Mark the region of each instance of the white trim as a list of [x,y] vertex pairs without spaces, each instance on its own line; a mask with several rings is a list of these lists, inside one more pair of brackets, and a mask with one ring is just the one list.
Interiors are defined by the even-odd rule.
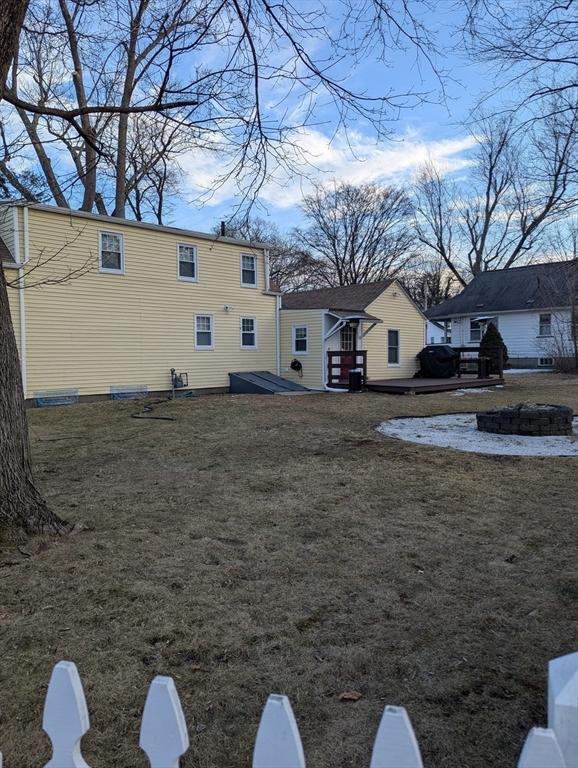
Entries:
[[276,306],[276,323],[275,327],[276,339],[276,373],[279,377],[281,374],[281,355],[280,336],[281,316],[282,296],[278,294],[275,298]]
[[[251,248],[263,251],[269,244],[228,237],[223,237],[218,234],[211,234],[183,228],[174,227],[127,219],[122,221],[123,227],[130,227],[170,233],[182,238],[196,238],[209,241],[213,244],[226,243],[247,249]],[[118,218],[78,210],[39,203],[33,203],[18,201],[0,201],[0,206],[21,207],[29,207],[30,209],[67,216],[90,219],[100,222],[103,227],[119,225]]]
[[[124,233],[113,230],[98,230],[98,252],[99,272],[111,274],[125,274],[125,269],[124,238]],[[113,235],[120,238],[120,247],[121,269],[116,269],[106,268],[102,267],[102,235]]]
[[269,249],[264,249],[264,264],[265,286],[265,292],[270,292],[270,260]]
[[23,239],[24,255],[23,264],[28,264],[30,256],[29,249],[29,212],[27,207],[23,207]]
[[[184,242],[177,242],[176,245],[177,269],[177,280],[185,282],[193,282],[195,283],[199,281],[198,262],[198,250],[196,245]],[[181,276],[180,273],[180,265],[181,261],[180,256],[180,247],[192,248],[194,252],[194,269],[195,277]],[[189,261],[184,263],[190,263]]]
[[[387,327],[387,346],[386,350],[387,354],[387,367],[396,367],[396,368],[401,366],[401,330],[398,328],[391,328]],[[398,355],[398,363],[389,363],[389,347],[390,349],[389,340],[389,331],[395,331],[398,335],[398,343],[397,347]]]
[[20,359],[22,386],[25,400],[27,396],[27,360],[26,337],[25,292],[24,288],[25,274],[23,269],[19,267],[18,274],[19,283],[18,288],[19,310],[19,322],[20,348],[19,353]]
[[[255,316],[243,315],[240,318],[240,344],[242,350],[258,350],[258,326],[257,319]],[[253,331],[255,343],[249,346],[243,344],[243,329],[242,324],[244,319],[251,320],[253,321]]]
[[[258,260],[256,254],[246,253],[241,252],[239,256],[240,273],[241,287],[252,288],[254,289],[258,287]],[[251,257],[254,261],[255,273],[255,283],[245,283],[243,280],[243,256]]]
[[[214,350],[215,344],[214,315],[210,313],[199,312],[194,314],[194,348],[199,351],[207,351]],[[201,317],[210,317],[211,345],[198,345],[197,340],[197,318]],[[208,331],[200,331],[204,333]]]
[[14,249],[13,258],[17,265],[21,265],[20,256],[20,236],[19,219],[18,210],[17,206],[12,208],[13,216],[14,244]]
[[[305,356],[309,354],[309,340],[310,342],[309,328],[308,324],[301,323],[297,323],[292,326],[292,354],[296,356]],[[296,329],[300,329],[304,328],[306,331],[306,335],[305,339],[306,343],[306,351],[296,351]]]

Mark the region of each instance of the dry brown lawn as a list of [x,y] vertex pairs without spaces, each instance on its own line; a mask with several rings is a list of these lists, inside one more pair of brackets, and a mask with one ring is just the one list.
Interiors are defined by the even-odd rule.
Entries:
[[[269,691],[289,694],[298,720],[310,768],[367,767],[375,730],[386,702],[408,708],[427,766],[438,768],[513,768],[528,727],[545,724],[546,664],[550,658],[578,649],[576,546],[577,460],[487,457],[402,443],[378,435],[372,427],[388,417],[474,410],[484,405],[532,400],[578,405],[578,380],[546,374],[511,378],[506,389],[485,394],[404,397],[375,394],[293,397],[215,396],[164,404],[155,413],[175,416],[176,422],[132,420],[135,403],[100,403],[29,412],[38,479],[53,508],[69,519],[81,520],[89,529],[60,541],[30,542],[31,557],[6,547],[0,556],[0,740],[8,768],[36,768],[49,758],[48,743],[40,728],[43,697],[53,664],[62,658],[76,661],[83,679],[93,725],[83,747],[88,762],[101,768],[146,766],[137,746],[139,721],[148,685],[157,672],[175,677],[191,733],[191,748],[183,764],[191,768],[239,768],[248,766],[260,712]],[[339,702],[339,694],[350,689],[364,694],[357,703]]]

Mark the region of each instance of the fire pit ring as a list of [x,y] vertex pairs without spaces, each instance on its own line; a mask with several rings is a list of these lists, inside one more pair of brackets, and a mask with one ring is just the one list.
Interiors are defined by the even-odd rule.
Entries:
[[494,409],[482,412],[476,414],[477,427],[479,431],[496,434],[531,436],[539,437],[546,436],[571,436],[573,432],[573,410],[567,406],[547,404],[521,403],[517,405]]

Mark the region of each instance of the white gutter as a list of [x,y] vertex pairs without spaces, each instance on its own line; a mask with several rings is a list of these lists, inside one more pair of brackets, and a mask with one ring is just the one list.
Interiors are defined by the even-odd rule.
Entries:
[[276,318],[275,323],[276,345],[276,372],[277,376],[281,376],[281,361],[280,338],[280,316],[282,297],[280,294],[275,297],[276,305]]
[[265,291],[268,292],[270,291],[270,267],[269,250],[265,248],[264,253],[264,257],[265,279]]
[[19,310],[20,350],[21,375],[24,398],[27,398],[27,363],[26,340],[26,326],[25,303],[25,289],[24,291],[25,274],[24,270],[21,266],[18,270],[18,288]]
[[20,340],[20,352],[21,374],[24,397],[27,398],[27,355],[26,332],[25,289],[25,274],[24,265],[28,263],[29,259],[29,227],[28,208],[23,206],[23,259],[20,261],[20,234],[18,216],[18,208],[13,209],[15,216],[15,258],[20,265],[18,271],[19,320]]

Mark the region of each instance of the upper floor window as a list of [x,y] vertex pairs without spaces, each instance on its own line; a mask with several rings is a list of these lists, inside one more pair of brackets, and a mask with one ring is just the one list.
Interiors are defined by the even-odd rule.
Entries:
[[241,317],[241,347],[244,349],[255,349],[257,345],[256,318],[252,317]]
[[293,354],[306,354],[308,351],[308,330],[307,326],[295,326],[293,329]]
[[195,345],[196,349],[214,349],[213,315],[195,315]]
[[247,287],[257,287],[257,261],[256,256],[247,254],[241,254],[241,285]]
[[400,361],[400,334],[398,329],[388,329],[388,365],[399,365]]
[[191,281],[197,281],[197,254],[196,247],[191,245],[179,243],[177,247],[178,253],[178,277],[180,280]]
[[123,273],[124,269],[123,235],[119,233],[103,232],[99,232],[99,268],[101,272]]
[[552,336],[552,319],[550,313],[539,314],[539,336]]

